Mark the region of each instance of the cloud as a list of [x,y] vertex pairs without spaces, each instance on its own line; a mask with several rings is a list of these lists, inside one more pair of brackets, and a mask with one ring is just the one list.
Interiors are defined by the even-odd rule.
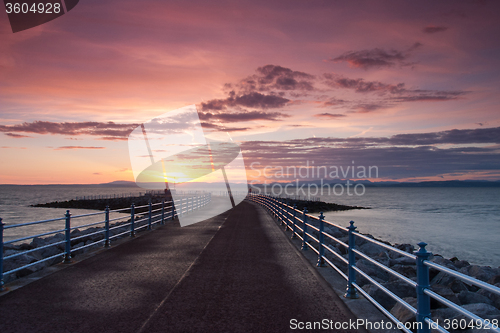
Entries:
[[411,52],[423,45],[417,42],[405,51],[391,50],[387,51],[383,49],[377,48],[369,50],[351,51],[346,52],[335,58],[331,58],[330,61],[335,62],[347,62],[350,67],[367,69],[374,68],[392,67],[396,65],[405,66],[411,65],[414,63],[408,63],[406,60],[411,56]]
[[0,148],[3,149],[28,149],[25,147],[17,147],[5,146],[1,146]]
[[354,79],[346,78],[342,76],[334,74],[329,73],[325,73],[323,77],[325,81],[324,82],[329,86],[335,88],[352,89],[358,93],[379,92],[396,94],[401,93],[407,91],[404,83],[392,84],[387,84],[377,81],[366,81],[360,78],[358,79]]
[[[297,167],[314,164],[316,166],[350,166],[354,160],[356,165],[369,166],[377,166],[379,170],[379,176],[383,178],[405,178],[434,176],[442,174],[473,172],[479,170],[488,170],[497,171],[500,163],[500,154],[498,154],[498,146],[472,147],[462,146],[466,144],[500,144],[500,127],[495,128],[481,129],[450,130],[438,132],[394,135],[390,137],[312,138],[283,141],[250,141],[242,143],[241,147],[245,157],[246,163],[259,162],[261,167],[295,166]],[[459,146],[447,147],[439,147],[443,144],[453,144]],[[289,158],[293,153],[293,159]]]
[[304,72],[296,71],[285,67],[274,65],[266,65],[258,68],[257,67],[256,74],[249,76],[235,84],[226,84],[225,86],[226,90],[235,90],[240,93],[256,92],[282,91],[310,91],[314,90],[313,82],[314,83],[315,76]]
[[365,94],[370,93],[377,93],[382,96],[391,96],[386,98],[387,101],[392,103],[399,102],[441,101],[455,100],[468,93],[467,91],[447,91],[433,90],[411,89],[407,89],[404,83],[389,84],[378,81],[366,81],[360,78],[356,79],[352,79],[330,73],[325,73],[323,76],[324,83],[331,87],[339,89],[350,89],[356,92]]
[[245,131],[251,129],[248,127],[227,127],[221,124],[217,124],[206,122],[201,122],[201,124],[202,128],[207,129],[211,129],[219,131],[228,132]]
[[431,34],[434,33],[446,31],[448,28],[444,26],[433,26],[431,25],[426,27],[421,30],[425,33]]
[[92,149],[90,150],[99,149],[105,149],[105,147],[86,146],[60,146],[62,147],[52,148],[55,150],[66,150],[83,149]]
[[15,138],[32,138],[32,136],[20,135],[21,134],[9,133],[5,133],[5,135]]
[[237,95],[233,90],[229,97],[225,99],[216,99],[205,102],[202,103],[202,110],[224,110],[228,107],[238,107],[238,106],[250,108],[258,108],[262,109],[277,108],[283,107],[290,100],[280,96],[272,95],[267,95],[256,92],[252,92],[245,94],[241,95]]
[[226,123],[231,122],[253,121],[258,120],[278,121],[281,118],[291,117],[289,115],[278,112],[251,111],[250,111],[245,112],[198,112],[201,121],[202,120],[206,121],[213,120],[219,120]]
[[345,117],[347,116],[343,114],[322,113],[318,114],[315,114],[314,117],[323,118],[328,118],[333,119]]
[[104,139],[126,139],[127,135],[139,124],[119,124],[112,122],[62,122],[60,123],[44,121],[35,121],[31,123],[26,122],[18,125],[0,125],[0,132],[9,133],[23,133],[46,134],[77,135],[83,135],[100,136]]
[[91,174],[95,175],[102,175],[102,173],[98,172],[95,172]]

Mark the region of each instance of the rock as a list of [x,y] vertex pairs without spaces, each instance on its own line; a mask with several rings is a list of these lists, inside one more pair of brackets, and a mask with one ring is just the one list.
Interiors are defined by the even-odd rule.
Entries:
[[462,291],[469,290],[465,284],[460,280],[446,273],[442,272],[440,272],[433,280],[432,278],[431,285],[435,285],[437,284],[446,286],[450,288],[454,293],[458,293]]
[[484,303],[491,305],[492,305],[492,301],[487,297],[481,294],[464,290],[458,294],[458,298],[462,304],[467,305],[465,304]]
[[[484,303],[475,303],[473,304],[467,304],[462,307],[468,311],[469,311],[482,318],[486,319],[490,319],[495,318],[500,315],[500,310],[491,305]],[[470,320],[469,318],[464,315],[460,314],[455,317],[455,319],[459,320],[463,319]]]
[[[458,305],[462,305],[460,301],[453,291],[449,287],[442,285],[436,284],[431,287],[432,291],[433,291],[441,296],[454,303]],[[431,309],[442,308],[440,307],[445,307],[447,306],[441,303],[441,302],[431,298]]]
[[433,320],[438,322],[441,325],[443,325],[445,319],[451,319],[457,316],[457,312],[454,310],[450,308],[438,308],[440,309],[431,310],[432,318]]
[[[396,303],[394,307],[390,311],[392,315],[393,315],[399,320],[404,323],[409,322],[415,322],[416,320],[416,315],[411,311],[406,308],[406,307],[399,303]],[[415,308],[417,307],[417,299],[414,297],[406,297],[402,299]]]
[[494,285],[500,283],[500,274],[498,275],[496,275],[488,280],[487,283],[492,284],[490,285]]
[[462,268],[458,271],[464,274],[468,275],[477,279],[485,282],[489,280],[497,275],[497,270],[487,266],[470,265]]
[[391,259],[389,264],[390,264],[391,268],[394,265],[401,265],[416,266],[416,261],[413,259],[408,257],[402,256],[396,259]]
[[[390,282],[382,283],[382,287],[383,286],[401,298],[412,297],[416,297],[416,293],[415,288],[401,281],[397,281],[395,282]],[[373,285],[365,285],[363,288],[365,291],[387,309],[391,309],[396,303],[396,302],[393,298],[377,287]]]
[[[491,300],[492,305],[493,305],[498,309],[500,309],[500,295],[496,294],[484,289],[482,289],[477,292],[480,295],[486,296],[487,298]],[[495,286],[500,288],[500,283],[496,283]]]
[[[416,268],[415,266],[399,265],[395,265],[390,268],[397,272],[409,278],[413,278],[416,277]],[[396,277],[391,277],[392,280],[392,278],[396,279],[400,279]]]
[[[378,267],[374,264],[365,259],[361,259],[356,262],[356,267],[358,268],[367,274],[371,277],[376,277],[384,281],[387,281],[389,277],[389,273],[384,270],[383,269]],[[362,275],[358,274],[356,275],[362,277],[360,276]]]
[[384,251],[382,247],[372,243],[368,242],[358,247],[360,251],[367,255],[371,257],[373,257],[377,256]]
[[44,238],[38,237],[34,237],[30,245],[34,248],[39,247],[41,247],[47,245],[47,240]]

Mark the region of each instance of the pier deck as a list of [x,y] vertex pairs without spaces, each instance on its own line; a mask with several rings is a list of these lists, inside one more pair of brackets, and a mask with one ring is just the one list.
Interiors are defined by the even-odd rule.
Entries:
[[319,321],[326,319],[342,322],[356,319],[345,305],[293,246],[263,208],[248,202],[243,202],[234,209],[207,221],[181,228],[177,223],[171,223],[152,232],[93,256],[0,297],[0,329],[1,333],[40,332],[213,332],[290,332],[290,319],[301,321]]

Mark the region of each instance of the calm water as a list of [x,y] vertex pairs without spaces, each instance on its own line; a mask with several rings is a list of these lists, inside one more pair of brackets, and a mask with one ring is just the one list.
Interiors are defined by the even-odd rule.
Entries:
[[[447,257],[455,256],[480,265],[500,266],[500,188],[366,188],[366,193],[362,196],[320,196],[322,201],[370,207],[373,209],[325,213],[326,219],[341,225],[347,226],[350,220],[354,220],[359,231],[395,243],[417,243],[424,240],[428,245],[429,250]],[[0,185],[0,216],[5,224],[12,224],[59,217],[64,215],[66,209],[28,207],[32,204],[66,200],[88,195],[134,193],[145,192],[139,188],[114,188],[67,186],[16,186]],[[43,232],[48,228],[52,230],[63,229],[64,220],[47,224],[6,230],[5,238],[10,239],[26,236],[35,232]],[[100,214],[97,218],[75,219],[74,222],[82,224],[103,219]],[[95,211],[71,209],[73,215],[90,213]]]
[[358,230],[363,233],[368,233],[392,243],[407,243],[416,244],[421,241],[428,243],[428,250],[448,258],[455,256],[473,263],[481,265],[500,266],[500,188],[367,188],[364,196],[320,196],[322,201],[361,206],[373,208],[368,210],[354,210],[339,212],[330,212],[325,214],[326,219],[344,226],[348,226],[350,220],[354,220]]
[[[54,186],[38,185],[22,186],[0,185],[0,217],[6,225],[41,220],[53,219],[63,217],[67,209],[55,208],[29,207],[32,204],[70,200],[78,197],[95,195],[134,194],[144,193],[146,191],[140,188],[108,187],[70,186]],[[9,229],[5,230],[4,237],[5,240],[15,239],[54,230],[60,230],[64,228],[65,220],[51,222],[24,227]],[[101,214],[96,216],[72,219],[72,226],[76,226],[104,220],[104,215]],[[99,212],[95,210],[78,209],[71,209],[72,216]],[[109,218],[114,218],[120,216],[125,216],[124,214],[112,213]]]

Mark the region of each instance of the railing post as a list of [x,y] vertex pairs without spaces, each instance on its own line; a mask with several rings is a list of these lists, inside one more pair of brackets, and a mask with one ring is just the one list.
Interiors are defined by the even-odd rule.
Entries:
[[285,226],[285,231],[287,231],[289,226],[288,219],[289,221],[289,208],[288,203],[289,205],[288,199],[285,199],[284,206],[284,217],[283,215]]
[[2,218],[0,218],[0,291],[3,291],[4,289],[3,269],[3,239],[4,227],[4,223],[2,222]]
[[324,217],[323,212],[321,212],[319,218],[319,252],[317,266],[319,267],[323,267],[325,266],[324,257],[323,259],[324,253]]
[[174,201],[172,197],[171,204],[171,220],[174,220],[175,210],[174,205]]
[[109,227],[109,206],[106,206],[105,213],[105,242],[104,247],[109,247],[109,235],[110,237],[109,230],[110,232]]
[[357,294],[356,288],[353,285],[353,283],[356,283],[356,272],[353,267],[356,265],[355,258],[355,254],[353,250],[355,249],[355,237],[354,232],[356,228],[354,225],[354,221],[350,221],[350,225],[348,228],[348,259],[349,263],[348,268],[348,283],[346,291],[344,297],[354,299],[359,297]]
[[165,207],[164,209],[165,204],[165,200],[162,200],[161,213],[161,223],[163,226],[164,222],[164,217]]
[[284,223],[284,218],[283,220],[284,212],[283,199],[279,198],[278,199],[278,218],[280,221],[280,225],[283,225]]
[[133,202],[131,205],[131,228],[130,235],[131,237],[135,237],[135,206]]
[[420,248],[419,251],[415,253],[416,255],[417,285],[416,289],[417,295],[417,312],[416,319],[420,324],[417,330],[418,333],[430,333],[431,331],[429,325],[425,322],[425,318],[431,318],[430,301],[430,297],[424,291],[430,287],[429,278],[429,267],[424,264],[424,261],[428,259],[432,254],[425,249],[427,244],[425,242],[421,242],[417,244]]
[[308,212],[306,207],[304,207],[303,214],[303,240],[301,250],[306,251],[308,250],[307,239],[308,241],[307,230],[307,214]]
[[66,214],[65,215],[66,219],[65,220],[65,251],[63,263],[70,263],[71,261],[71,234],[70,236],[71,228],[71,217],[70,210],[67,210]]
[[293,205],[293,210],[292,227],[292,234],[291,238],[294,239],[296,238],[297,227],[296,226],[296,204]]
[[148,213],[148,225],[147,230],[151,230],[152,218],[152,201],[150,198],[149,202]]

